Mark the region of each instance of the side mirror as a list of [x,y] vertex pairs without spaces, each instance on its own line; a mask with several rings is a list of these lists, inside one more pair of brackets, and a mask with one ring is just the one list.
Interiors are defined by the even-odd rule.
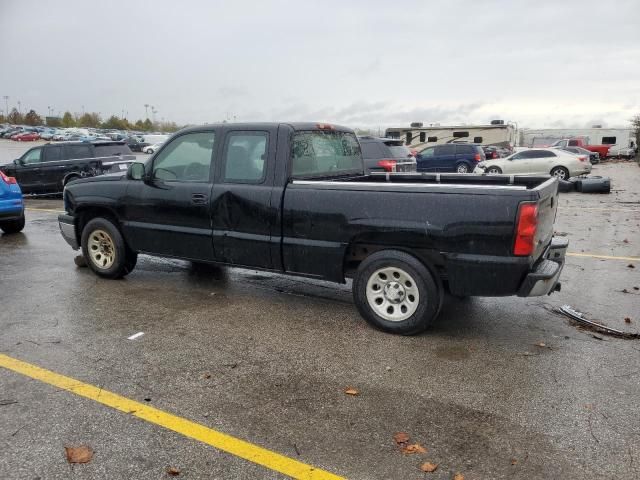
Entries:
[[18,166],[22,166],[24,165],[24,161],[21,159],[15,159],[13,162],[14,164]]
[[146,172],[145,171],[145,165],[140,162],[135,162],[130,164],[127,170],[127,179],[132,180],[144,180]]

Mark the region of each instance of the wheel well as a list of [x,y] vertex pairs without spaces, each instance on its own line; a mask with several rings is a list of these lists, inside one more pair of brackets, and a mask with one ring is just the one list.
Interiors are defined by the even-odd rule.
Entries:
[[92,207],[83,209],[76,212],[77,219],[76,224],[76,237],[79,245],[81,245],[82,232],[87,223],[94,218],[101,217],[109,219],[120,229],[120,225],[116,215],[109,209],[105,207]]
[[346,250],[343,265],[344,277],[353,277],[361,262],[367,257],[372,254],[382,250],[394,250],[406,253],[418,259],[432,274],[436,278],[438,282],[442,282],[446,278],[444,265],[444,261],[439,253],[427,249],[421,250],[411,250],[406,248],[389,245],[384,245],[367,243],[351,242]]
[[79,178],[81,178],[80,174],[76,173],[69,173],[68,175],[64,177],[63,182],[63,186],[66,186],[69,181]]

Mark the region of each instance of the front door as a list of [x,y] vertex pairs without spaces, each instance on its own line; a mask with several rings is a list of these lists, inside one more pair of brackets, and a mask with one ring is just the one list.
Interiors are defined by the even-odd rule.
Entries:
[[[272,227],[278,224],[279,198],[272,199],[272,179],[277,129],[268,129],[261,130],[231,130],[227,132],[222,156],[213,192],[212,211],[213,232],[216,257],[219,261],[236,265],[272,269],[274,264],[271,254],[271,240],[273,236],[279,238],[279,232],[272,232]],[[271,205],[272,200],[277,203]]]
[[43,190],[40,182],[40,178],[42,166],[42,147],[38,147],[28,151],[24,156],[20,158],[20,163],[16,165],[16,178],[20,186],[23,193],[37,193]]
[[126,240],[134,250],[159,255],[206,261],[214,260],[211,221],[212,165],[215,153],[216,133],[213,129],[187,132],[174,138],[159,151],[147,166],[147,181],[131,180],[127,188],[125,203],[125,221],[123,227]]
[[444,144],[446,145],[435,146],[435,170],[439,172],[455,172],[455,163],[456,159],[455,152],[455,144]]

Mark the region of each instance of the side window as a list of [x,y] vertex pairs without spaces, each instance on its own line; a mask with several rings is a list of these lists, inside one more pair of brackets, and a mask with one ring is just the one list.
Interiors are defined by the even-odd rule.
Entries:
[[409,145],[410,145],[413,139],[413,135],[412,132],[406,132],[406,144]]
[[461,155],[473,155],[475,154],[475,150],[473,146],[469,145],[456,145],[456,154]]
[[265,176],[269,136],[267,132],[231,132],[227,136],[224,160],[224,173],[223,177],[225,182],[236,183],[261,183]]
[[616,144],[616,138],[615,136],[612,136],[608,137],[602,137],[602,144],[607,144],[609,145]]
[[569,140],[568,143],[569,146],[578,146],[578,141],[576,140]]
[[45,157],[45,161],[56,161],[63,160],[63,151],[62,153],[63,146],[49,146],[44,151]]
[[153,167],[153,177],[167,181],[208,182],[210,178],[210,171],[215,141],[215,132],[195,132],[182,135],[174,139],[162,149],[154,160]]
[[420,141],[421,143],[425,143],[426,141],[426,132],[420,132]]
[[535,157],[536,151],[532,150],[527,150],[529,151],[523,151],[519,153],[512,157],[512,160],[521,160],[530,159]]
[[554,153],[550,151],[542,150],[537,152],[535,153],[537,153],[535,158],[545,158],[556,157],[555,153]]
[[41,161],[41,156],[42,148],[37,148],[28,152],[23,159],[22,159],[25,164],[30,164],[37,163]]
[[482,144],[483,142],[483,137],[479,136],[475,137],[474,136],[473,142],[475,143]]
[[91,150],[89,145],[68,145],[64,148],[66,148],[66,159],[77,159],[92,158]]
[[425,149],[421,152],[421,156],[424,158],[431,158],[434,156],[435,148],[433,147]]
[[454,155],[456,146],[451,144],[447,145],[445,145],[439,146],[435,148],[435,155],[439,156],[444,155]]

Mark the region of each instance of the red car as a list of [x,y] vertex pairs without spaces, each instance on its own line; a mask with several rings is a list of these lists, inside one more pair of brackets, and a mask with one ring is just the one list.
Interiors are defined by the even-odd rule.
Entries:
[[40,135],[36,132],[27,132],[25,133],[20,134],[10,137],[14,140],[19,141],[34,141],[39,139]]

